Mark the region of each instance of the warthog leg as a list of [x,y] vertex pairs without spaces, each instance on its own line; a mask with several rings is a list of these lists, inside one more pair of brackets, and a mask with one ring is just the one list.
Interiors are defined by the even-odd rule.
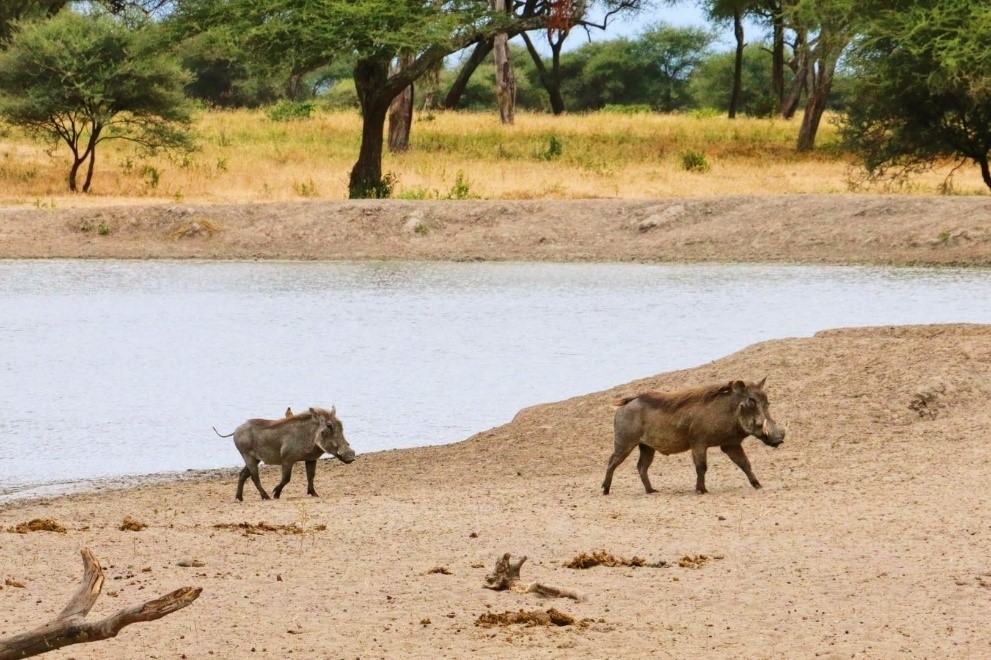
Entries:
[[268,494],[261,485],[258,469],[258,461],[249,457],[245,457],[246,465],[240,472],[236,494],[236,501],[243,501],[243,487],[249,475],[260,494],[263,500],[271,499]]
[[707,469],[707,446],[704,444],[696,444],[691,447],[692,457],[696,468],[697,478],[696,491],[700,494],[708,493],[705,484],[705,476]]
[[608,495],[610,490],[611,483],[614,471],[629,455],[637,443],[620,445],[618,442],[614,448],[614,452],[609,461],[606,473],[602,487],[604,495]]
[[285,461],[282,465],[282,477],[281,481],[273,490],[273,495],[275,499],[279,499],[283,488],[290,482],[294,463],[291,461]]
[[307,494],[315,497],[319,497],[314,487],[314,480],[317,461],[315,460],[307,460],[305,463],[307,482],[308,483]]
[[722,451],[744,472],[752,486],[757,490],[762,487],[752,471],[749,460],[740,444],[726,445],[721,447]]
[[647,494],[657,492],[651,485],[648,474],[648,470],[655,456],[655,449],[645,444],[639,444],[640,453],[637,468]]

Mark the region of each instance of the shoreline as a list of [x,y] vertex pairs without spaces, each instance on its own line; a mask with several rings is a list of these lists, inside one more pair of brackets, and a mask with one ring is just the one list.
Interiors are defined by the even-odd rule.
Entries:
[[378,200],[294,202],[239,205],[175,204],[112,205],[49,210],[0,208],[0,258],[389,260],[689,263],[693,262],[819,264],[863,264],[913,266],[991,266],[991,197],[963,197],[832,194],[828,195],[759,195],[700,198],[493,201],[424,201]]
[[[108,572],[93,618],[187,585],[204,589],[197,603],[160,621],[128,627],[116,638],[69,651],[99,660],[126,657],[312,658],[343,657],[600,657],[605,649],[619,657],[808,657],[814,655],[980,657],[991,647],[986,618],[991,537],[982,490],[991,462],[986,430],[991,426],[991,325],[950,324],[836,329],[805,338],[764,341],[698,367],[665,373],[557,402],[524,408],[510,421],[457,443],[366,454],[350,465],[318,465],[315,498],[305,496],[305,481],[298,474],[278,501],[263,501],[249,489],[242,504],[233,502],[235,475],[0,505],[0,575],[20,585],[0,588],[0,638],[39,625],[60,609],[80,577],[79,549],[90,548]],[[695,472],[686,453],[656,458],[650,472],[655,494],[644,495],[633,456],[618,468],[609,497],[599,488],[611,447],[611,399],[650,389],[664,390],[765,375],[774,418],[789,431],[783,446],[772,450],[751,439],[743,445],[764,488],[757,491],[720,451],[709,451],[708,495],[694,494]],[[577,591],[581,602],[484,589],[484,576],[504,552],[529,556],[522,578]],[[553,608],[586,623],[567,626],[483,626],[481,615]],[[581,553],[596,549],[666,567],[569,569],[564,565]],[[11,533],[9,528],[34,518],[56,520],[67,532]],[[128,517],[148,526],[133,532],[121,522]],[[276,469],[261,474],[266,487],[278,480]]]

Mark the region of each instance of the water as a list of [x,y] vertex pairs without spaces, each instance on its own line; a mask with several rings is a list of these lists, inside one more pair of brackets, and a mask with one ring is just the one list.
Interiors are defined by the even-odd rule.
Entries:
[[661,372],[698,365],[768,338],[808,335],[829,327],[965,321],[991,323],[991,271],[734,265],[531,264],[59,261],[0,261],[0,501],[66,485],[134,475],[241,465],[231,440],[215,437],[211,425],[227,434],[248,417],[280,417],[287,406],[336,405],[351,444],[358,452],[452,442],[507,421],[522,407],[594,391]]

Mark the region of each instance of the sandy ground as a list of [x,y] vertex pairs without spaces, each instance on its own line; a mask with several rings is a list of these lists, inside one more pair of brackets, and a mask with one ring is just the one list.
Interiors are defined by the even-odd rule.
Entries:
[[[40,625],[61,610],[81,578],[80,548],[90,548],[106,568],[107,580],[91,620],[189,584],[204,588],[198,602],[159,621],[129,626],[115,639],[54,652],[59,658],[332,658],[541,657],[572,658],[991,657],[991,530],[986,501],[991,459],[991,326],[949,325],[841,330],[758,344],[716,362],[521,411],[510,422],[454,445],[366,454],[349,466],[322,460],[317,472],[318,499],[307,497],[301,468],[280,501],[260,501],[249,483],[244,503],[234,503],[235,469],[187,481],[0,505],[0,638]],[[954,264],[991,265],[991,203],[985,198],[796,197],[632,202],[347,202],[248,207],[127,207],[49,211],[0,211],[0,257],[354,258],[684,260]],[[656,494],[644,494],[632,458],[618,469],[609,497],[599,490],[612,442],[610,401],[615,395],[766,376],[775,418],[789,429],[785,445],[774,451],[750,439],[744,444],[764,489],[756,492],[726,457],[711,451],[707,495],[696,496],[690,456],[657,457],[651,471]],[[583,602],[483,589],[484,578],[504,551],[529,556],[522,578],[578,591]],[[585,625],[486,628],[475,624],[483,613],[557,608]],[[662,567],[569,569],[563,565],[578,554],[596,550],[668,564]],[[13,533],[8,528],[35,518],[54,519],[68,532]],[[120,530],[125,515],[147,525],[141,532]],[[269,489],[279,480],[273,469],[262,476]]]
[[646,200],[495,201],[453,201],[431,202],[378,201],[308,202],[230,206],[125,205],[47,210],[0,209],[0,257],[220,258],[365,259],[683,261],[758,261],[767,262],[991,265],[991,197],[824,195],[792,195]]

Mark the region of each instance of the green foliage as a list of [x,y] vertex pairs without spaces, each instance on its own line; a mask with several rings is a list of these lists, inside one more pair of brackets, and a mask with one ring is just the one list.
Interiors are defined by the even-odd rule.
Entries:
[[0,45],[8,41],[12,35],[14,24],[19,21],[33,20],[53,16],[70,3],[70,0],[3,0],[0,4]]
[[[524,110],[549,111],[549,102],[532,60],[526,49],[510,45],[510,56],[514,71],[516,84],[516,108]],[[490,110],[498,107],[495,90],[495,65],[491,52],[474,72],[459,103],[459,109],[470,110]],[[441,73],[440,85],[441,89],[448,89],[456,76],[456,71],[445,71]]]
[[210,106],[223,108],[244,107],[257,107],[273,103],[284,94],[285,82],[290,75],[282,68],[268,66],[226,37],[222,31],[210,30],[181,40],[175,49],[184,68],[191,72],[191,78],[185,87],[188,95]]
[[463,171],[459,170],[456,175],[456,179],[454,184],[450,190],[447,196],[448,199],[457,200],[465,200],[472,197],[470,190],[470,183]]
[[550,161],[558,159],[563,153],[563,142],[556,135],[552,134],[548,138],[547,147],[536,155],[540,160]]
[[[776,112],[778,103],[772,92],[771,85],[771,53],[757,45],[751,45],[744,49],[742,73],[741,94],[737,108],[738,112],[749,116],[758,117],[770,116]],[[735,53],[731,51],[711,55],[703,60],[693,74],[690,83],[690,90],[692,101],[699,106],[718,109],[722,112],[728,111],[733,82]],[[788,69],[785,84],[790,85],[791,73]]]
[[647,114],[653,111],[648,104],[630,104],[626,105],[610,104],[606,104],[601,110],[601,112],[607,113],[631,115],[634,114]]
[[655,110],[666,112],[682,109],[691,105],[688,82],[695,68],[702,62],[714,37],[709,31],[693,28],[677,28],[661,24],[650,28],[634,40],[620,39],[588,44],[561,57],[561,67],[563,78],[562,91],[566,107],[573,111],[597,110],[609,105],[646,105]]
[[680,154],[680,160],[682,168],[686,171],[692,172],[703,173],[708,172],[711,168],[710,164],[704,153],[692,150],[688,150]]
[[[65,143],[73,154],[73,164],[69,174],[69,188],[77,191],[76,174],[81,165],[88,162],[92,166],[98,144],[109,139],[124,139],[148,150],[190,148],[188,129],[191,107],[181,91],[187,77],[176,61],[164,52],[159,31],[152,25],[128,26],[105,14],[96,13],[84,15],[65,10],[50,20],[20,25],[5,51],[0,52],[0,117],[42,138]],[[89,191],[92,175],[88,171],[82,191]]]
[[267,114],[272,121],[282,122],[310,119],[314,106],[313,102],[297,102],[286,100],[281,100],[270,108]]
[[864,169],[866,182],[889,181],[902,182],[908,174],[928,169],[942,159],[970,160],[980,165],[984,182],[991,188],[989,157],[991,150],[991,49],[991,5],[963,0],[926,0],[878,14],[866,27],[849,60],[854,72],[850,106],[839,130],[844,144],[857,156]]

